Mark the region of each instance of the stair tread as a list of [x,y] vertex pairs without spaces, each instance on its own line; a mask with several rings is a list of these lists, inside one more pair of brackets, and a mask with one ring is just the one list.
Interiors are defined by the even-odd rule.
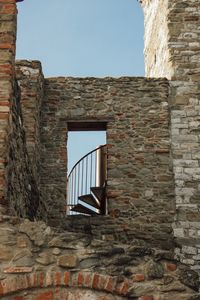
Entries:
[[105,188],[103,187],[91,187],[91,190],[92,192],[95,196],[100,202],[103,200],[105,192]]
[[79,203],[73,207],[70,211],[81,213],[91,215],[98,214],[98,213],[83,205]]
[[86,203],[87,204],[88,204],[98,209],[99,207],[100,209],[100,202],[99,204],[98,200],[95,199],[92,194],[88,194],[80,196],[79,195],[78,199]]

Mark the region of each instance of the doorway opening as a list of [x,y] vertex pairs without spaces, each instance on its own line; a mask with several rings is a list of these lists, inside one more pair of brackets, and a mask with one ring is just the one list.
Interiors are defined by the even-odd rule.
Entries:
[[106,212],[106,192],[107,170],[107,156],[106,133],[106,123],[97,124],[92,122],[88,124],[84,122],[84,123],[68,124],[68,141],[67,145],[68,159],[68,169],[67,192],[67,215],[82,214],[86,215],[105,214]]

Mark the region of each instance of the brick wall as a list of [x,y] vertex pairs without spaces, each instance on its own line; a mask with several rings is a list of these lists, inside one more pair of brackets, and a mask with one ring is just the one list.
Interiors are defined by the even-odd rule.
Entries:
[[6,187],[7,183],[6,174],[7,155],[8,137],[8,129],[10,109],[12,103],[14,84],[14,68],[15,48],[16,26],[16,5],[14,0],[1,0],[0,3],[0,207],[0,212],[2,208],[2,204],[7,204],[6,193]]

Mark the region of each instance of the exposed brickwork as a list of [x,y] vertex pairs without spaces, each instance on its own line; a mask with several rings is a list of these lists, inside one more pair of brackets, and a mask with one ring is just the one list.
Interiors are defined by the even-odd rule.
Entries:
[[[0,222],[0,258],[2,262],[0,272],[0,299],[7,300],[65,299],[105,300],[140,299],[173,299],[197,299],[192,297],[197,296],[199,284],[198,276],[195,272],[191,274],[188,268],[175,261],[173,257],[173,251],[162,251],[158,249],[132,245],[130,243],[116,243],[112,246],[109,241],[105,241],[97,239],[89,233],[81,232],[67,231],[59,233],[57,229],[48,227],[45,223],[25,221],[14,218],[4,217],[4,222]],[[76,257],[76,264],[64,265],[60,263],[60,258],[69,256],[69,252],[71,257]],[[170,296],[166,298],[166,293]]]
[[0,61],[0,129],[1,127],[0,134],[0,206],[7,203],[6,194],[6,172],[7,152],[8,138],[7,140],[10,108],[12,104],[14,81],[14,68],[15,48],[16,26],[16,6],[14,0],[1,0],[0,3]]
[[[195,0],[141,0],[145,13],[146,43],[145,55],[147,76],[166,77],[170,80],[162,79],[128,78],[53,78],[44,80],[39,62],[18,62],[16,67],[18,84],[15,79],[14,64],[16,25],[16,6],[14,0],[0,0],[0,184],[0,202],[10,207],[10,213],[31,219],[39,217],[45,219],[47,213],[49,223],[62,227],[52,228],[41,222],[32,222],[8,216],[0,210],[0,298],[11,300],[43,300],[47,299],[90,300],[116,300],[129,299],[152,300],[169,300],[173,299],[194,300],[199,299],[199,263],[200,257],[199,238],[200,234],[199,215],[200,184],[199,127],[200,110],[199,87],[199,62],[200,54],[199,35],[199,1]],[[108,215],[99,217],[71,216],[65,219],[67,155],[66,149],[68,121],[107,121],[108,161]],[[174,253],[174,242],[171,230],[175,215],[175,221],[173,225],[177,248]],[[174,195],[176,195],[176,217]]]
[[40,122],[41,104],[43,97],[43,82],[44,80],[41,67],[41,63],[37,61],[16,61],[16,76],[18,83],[20,87],[21,97],[21,103],[23,119],[23,122],[26,134],[26,138],[27,148],[33,169],[34,176],[37,182],[38,188],[40,183]]

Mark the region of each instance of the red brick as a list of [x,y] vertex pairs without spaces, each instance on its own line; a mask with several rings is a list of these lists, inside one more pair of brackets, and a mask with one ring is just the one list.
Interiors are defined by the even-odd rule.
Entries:
[[4,269],[4,271],[2,272],[7,273],[28,273],[32,272],[32,269],[34,268],[30,267],[11,267]]
[[91,288],[92,286],[93,279],[93,275],[91,273],[87,273],[85,276],[84,283],[84,287],[86,287]]
[[4,290],[2,284],[0,282],[0,295],[1,297],[4,293]]
[[13,298],[11,299],[13,300],[24,300],[24,297],[22,296],[17,296]]
[[36,287],[37,287],[38,283],[38,277],[36,273],[34,273],[33,276],[33,286]]
[[40,287],[44,287],[45,276],[44,273],[40,273],[39,275],[38,273],[39,278],[38,282],[39,280],[39,285]]
[[53,300],[53,293],[51,290],[50,292],[40,293],[42,294],[38,295],[36,299],[34,300]]
[[7,113],[0,113],[0,120],[3,119],[8,119],[9,117],[9,113],[5,112]]
[[9,107],[10,106],[10,102],[8,101],[0,101],[0,106],[8,106]]
[[54,284],[57,285],[61,285],[61,280],[62,276],[61,272],[55,272],[54,277]]
[[177,265],[173,263],[166,263],[165,266],[168,271],[175,271],[177,269]]
[[11,3],[15,3],[17,1],[15,0],[0,0],[0,3],[6,4]]
[[82,273],[78,273],[78,277],[77,282],[78,286],[83,286],[84,281],[84,277]]
[[116,293],[122,295],[126,295],[128,291],[129,287],[129,282],[127,281],[123,281],[125,282],[121,282],[116,285],[115,290]]
[[109,278],[106,285],[105,290],[109,292],[112,292],[114,288],[114,281],[112,277],[109,277]]
[[70,278],[70,272],[65,272],[64,275],[64,284],[67,286],[69,286]]
[[100,276],[98,274],[94,274],[92,285],[92,288],[97,289],[98,287],[98,285],[100,281]]
[[125,295],[126,295],[128,291],[129,285],[128,281],[125,281],[122,285],[121,289],[120,290],[120,294]]
[[154,300],[153,297],[154,296],[149,295],[145,295],[140,297],[139,296],[138,300]]
[[103,290],[101,291],[105,290],[107,282],[108,282],[108,276],[100,275],[99,278],[99,285],[98,283],[99,290]]
[[135,274],[132,276],[132,280],[135,282],[140,282],[145,280],[145,278],[144,274]]
[[4,5],[2,11],[1,9],[1,13],[6,14],[15,14],[17,12],[16,9],[16,5],[12,4],[6,4],[8,5]]

